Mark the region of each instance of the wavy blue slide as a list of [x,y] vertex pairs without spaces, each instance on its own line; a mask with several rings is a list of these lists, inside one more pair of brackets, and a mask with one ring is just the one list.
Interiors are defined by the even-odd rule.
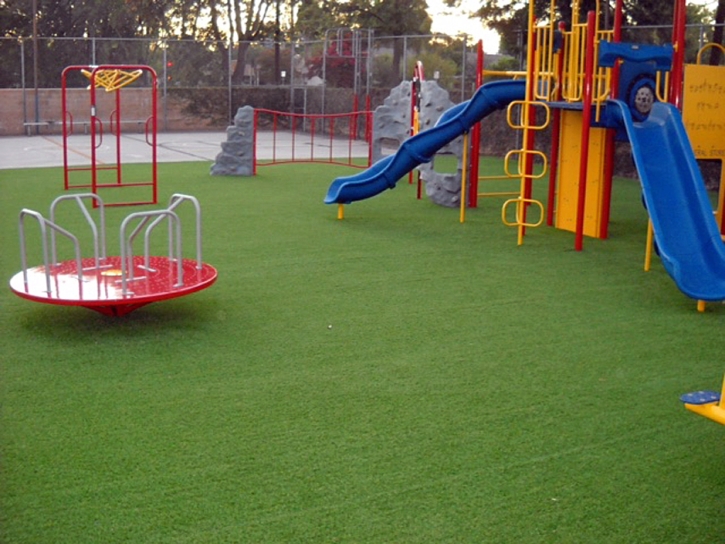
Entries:
[[693,299],[708,301],[725,300],[725,249],[695,156],[688,138],[679,110],[671,104],[656,102],[646,121],[634,122],[625,103],[613,100],[607,102],[607,109],[626,129],[643,190],[645,202],[654,228],[655,238],[664,267],[682,292]]
[[468,130],[493,111],[506,107],[512,101],[525,99],[525,81],[499,81],[483,85],[470,100],[457,105],[444,112],[434,127],[424,131],[406,140],[395,154],[383,158],[361,173],[338,178],[333,181],[324,200],[325,204],[348,204],[352,202],[369,198],[395,186],[398,180],[420,164],[431,161],[435,152]]

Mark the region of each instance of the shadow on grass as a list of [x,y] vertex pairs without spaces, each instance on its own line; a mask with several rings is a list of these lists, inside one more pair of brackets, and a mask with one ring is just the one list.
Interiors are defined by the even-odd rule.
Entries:
[[19,319],[19,324],[22,329],[47,339],[55,339],[67,342],[82,341],[90,335],[101,335],[116,337],[126,336],[136,338],[148,336],[154,336],[167,331],[192,331],[201,329],[214,320],[216,303],[213,299],[168,301],[150,304],[121,317],[109,317],[88,309],[79,307],[67,308],[44,305],[38,305],[31,311],[25,312]]

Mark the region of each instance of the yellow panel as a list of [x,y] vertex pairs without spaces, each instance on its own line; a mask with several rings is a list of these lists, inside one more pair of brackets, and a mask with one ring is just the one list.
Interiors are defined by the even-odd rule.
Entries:
[[698,159],[725,159],[725,67],[720,66],[694,65],[685,65],[683,103],[683,120],[695,154]]
[[[576,232],[576,222],[579,182],[583,112],[564,110],[562,112],[556,207],[556,228]],[[602,220],[602,206],[605,186],[604,177],[606,130],[599,128],[591,128],[587,171],[587,186],[584,223],[584,235],[599,238]]]

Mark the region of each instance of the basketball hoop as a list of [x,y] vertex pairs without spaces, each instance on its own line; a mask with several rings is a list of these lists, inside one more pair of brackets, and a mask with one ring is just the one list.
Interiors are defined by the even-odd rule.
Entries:
[[80,72],[90,80],[94,78],[97,85],[104,88],[108,92],[112,92],[124,87],[134,82],[142,75],[143,71],[139,70],[127,71],[119,69],[103,69],[93,72],[84,69]]

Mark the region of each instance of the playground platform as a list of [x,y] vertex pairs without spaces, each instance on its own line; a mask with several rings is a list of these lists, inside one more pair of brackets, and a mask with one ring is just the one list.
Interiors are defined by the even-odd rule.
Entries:
[[[63,141],[61,135],[33,135],[29,136],[9,136],[0,138],[0,169],[51,167],[63,167]],[[157,134],[157,162],[214,161],[221,148],[221,143],[228,139],[225,131],[215,132],[167,132]],[[272,133],[259,131],[257,139],[257,160],[270,160],[274,157],[278,160],[292,159],[292,136],[279,131],[274,138]],[[318,136],[315,141],[315,156],[323,157],[330,153],[331,144],[333,156],[368,157],[368,147],[364,141],[355,141],[351,143],[346,139],[335,139],[332,143]],[[145,143],[144,134],[128,132],[122,135],[123,163],[151,163],[150,147]],[[68,163],[73,166],[89,164],[89,135],[74,135],[70,139]],[[310,153],[311,140],[303,132],[294,135],[294,151],[296,158],[301,160]],[[101,148],[111,148],[115,143],[115,137],[108,137],[101,143]]]

